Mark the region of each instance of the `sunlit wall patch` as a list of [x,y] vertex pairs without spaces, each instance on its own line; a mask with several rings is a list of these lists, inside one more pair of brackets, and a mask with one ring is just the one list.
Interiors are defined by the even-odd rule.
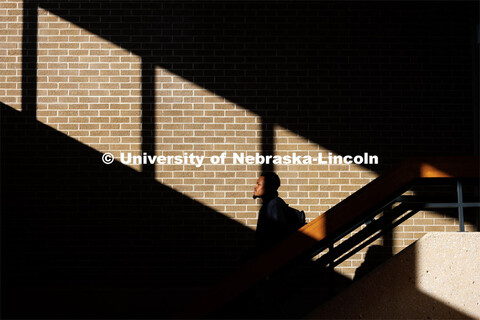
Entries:
[[[101,152],[108,152],[116,157],[120,157],[120,152],[141,153],[141,59],[130,52],[40,7],[38,13],[37,120],[42,122]],[[134,169],[140,171],[142,166],[130,165]]]

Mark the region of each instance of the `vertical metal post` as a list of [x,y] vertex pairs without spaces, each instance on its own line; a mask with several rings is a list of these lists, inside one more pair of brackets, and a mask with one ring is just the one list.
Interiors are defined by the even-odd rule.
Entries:
[[329,246],[329,251],[330,259],[328,268],[329,286],[329,296],[332,297],[334,296],[334,291],[335,293],[334,286],[334,262],[335,258],[333,255],[334,245],[333,241]]
[[464,221],[463,202],[463,195],[462,184],[460,180],[457,180],[457,195],[458,199],[457,203],[458,205],[459,225],[459,230],[460,232],[464,232],[465,230],[464,225]]

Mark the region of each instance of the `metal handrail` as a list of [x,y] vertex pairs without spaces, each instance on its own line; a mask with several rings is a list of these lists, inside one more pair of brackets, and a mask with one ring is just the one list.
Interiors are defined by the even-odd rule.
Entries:
[[[187,308],[179,317],[188,318],[201,318],[209,315],[284,265],[315,247],[320,243],[338,236],[343,230],[351,228],[363,222],[375,212],[389,204],[406,190],[416,181],[420,179],[443,178],[480,178],[479,157],[441,157],[437,158],[408,159],[371,182],[272,248],[268,251],[248,262],[242,267],[204,294]],[[464,201],[459,197],[459,204]]]

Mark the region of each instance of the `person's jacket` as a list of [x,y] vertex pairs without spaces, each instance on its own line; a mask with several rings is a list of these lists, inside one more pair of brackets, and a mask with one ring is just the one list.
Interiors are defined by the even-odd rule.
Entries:
[[292,232],[292,226],[288,214],[288,206],[281,197],[276,196],[269,199],[264,199],[264,202],[260,210],[257,225],[256,234],[257,248],[262,252],[284,238]]

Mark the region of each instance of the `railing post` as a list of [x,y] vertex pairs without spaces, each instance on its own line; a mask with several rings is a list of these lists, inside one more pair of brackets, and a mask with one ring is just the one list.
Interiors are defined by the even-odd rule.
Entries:
[[332,243],[329,246],[329,251],[330,259],[328,268],[329,288],[329,297],[333,297],[334,295],[334,267],[335,267],[334,263],[335,257],[333,256],[334,244],[332,239]]
[[457,180],[457,203],[458,207],[459,223],[459,230],[460,232],[464,232],[465,230],[464,225],[464,221],[463,202],[463,191],[462,184],[460,180]]

